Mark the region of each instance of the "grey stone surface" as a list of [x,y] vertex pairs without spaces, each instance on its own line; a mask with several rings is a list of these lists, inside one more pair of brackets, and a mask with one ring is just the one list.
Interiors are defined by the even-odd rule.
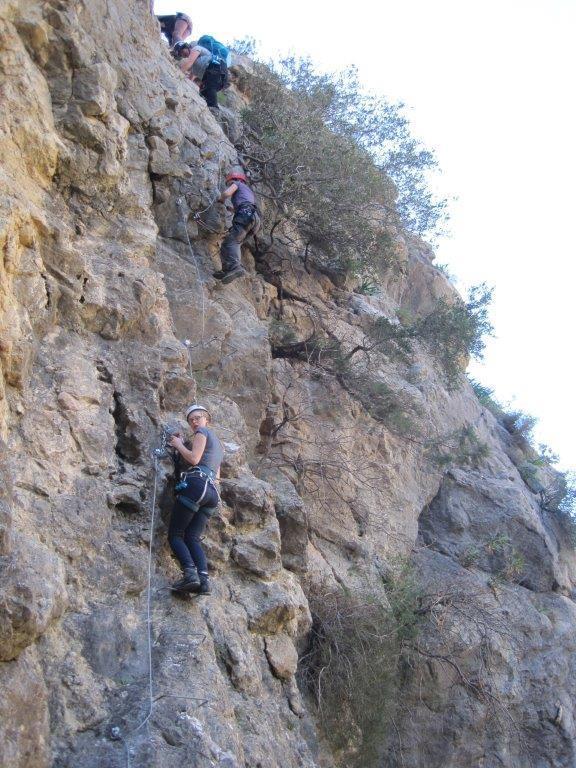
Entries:
[[[574,765],[575,557],[555,516],[544,511],[517,471],[525,450],[479,405],[470,386],[448,392],[429,351],[419,348],[408,366],[374,352],[369,373],[397,394],[414,418],[418,439],[381,422],[331,374],[302,360],[272,359],[269,321],[280,316],[304,339],[319,329],[351,346],[361,343],[373,317],[393,318],[400,309],[420,317],[454,290],[432,263],[430,247],[396,227],[390,236],[401,274],[383,276],[381,294],[363,299],[302,265],[301,258],[279,242],[266,268],[244,249],[247,278],[225,287],[212,278],[228,216],[214,201],[229,167],[237,167],[238,112],[250,97],[252,63],[236,56],[235,83],[217,120],[171,60],[145,3],[97,0],[85,3],[5,2],[1,8],[0,215],[0,618],[0,763],[7,768],[100,768],[125,763],[127,752],[135,767],[326,768],[353,758],[331,754],[306,691],[297,689],[297,650],[306,649],[312,621],[307,594],[339,586],[354,594],[368,588],[383,600],[395,562],[411,557],[422,583],[436,602],[423,612],[420,633],[394,700],[394,728],[381,733],[382,765],[410,768],[567,768]],[[182,423],[184,406],[197,398],[209,408],[226,450],[221,486],[224,505],[205,533],[214,590],[209,597],[174,599],[167,588],[178,572],[165,541],[171,501],[168,462],[155,471],[152,457],[163,423]],[[471,424],[490,452],[477,467],[454,461],[448,471],[431,459],[429,447]]]

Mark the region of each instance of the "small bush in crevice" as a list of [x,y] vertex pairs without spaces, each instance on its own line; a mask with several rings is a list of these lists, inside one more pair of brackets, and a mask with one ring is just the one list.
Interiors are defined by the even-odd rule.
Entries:
[[380,288],[377,278],[369,274],[365,275],[360,277],[360,281],[357,286],[353,290],[353,292],[362,295],[371,296],[379,294]]
[[555,515],[565,532],[571,545],[576,547],[576,472],[558,472],[554,483],[540,492],[540,503],[543,510]]
[[490,450],[487,444],[480,440],[474,428],[469,424],[456,431],[432,441],[426,446],[426,455],[429,460],[441,467],[446,467],[452,465],[478,467],[484,459],[488,457]]
[[289,323],[277,318],[272,318],[269,325],[269,338],[272,348],[285,346],[295,343],[297,338],[295,327]]
[[448,387],[455,390],[460,385],[462,373],[470,356],[478,359],[482,358],[484,347],[484,337],[491,334],[493,330],[488,318],[488,306],[493,292],[484,283],[470,288],[467,301],[449,303],[444,299],[440,299],[432,312],[411,326],[412,334],[426,343],[442,365]]
[[489,568],[493,573],[491,580],[495,585],[499,582],[512,582],[521,583],[526,565],[524,555],[513,545],[509,536],[504,533],[497,533],[491,538],[479,545],[471,546],[460,555],[459,562],[465,569],[481,564],[478,562],[487,559],[484,564],[484,569]]
[[309,599],[313,620],[309,649],[300,659],[299,672],[300,682],[313,696],[323,730],[340,762],[360,768],[370,768],[378,764],[378,755],[393,717],[400,678],[401,659],[404,652],[415,639],[421,617],[418,611],[420,591],[407,565],[387,585],[386,598],[370,593],[353,595],[341,589],[312,594]]
[[370,415],[376,420],[381,422],[394,433],[406,436],[416,434],[418,430],[414,419],[419,413],[413,404],[407,405],[395,391],[384,382],[370,377],[363,371],[357,371],[353,369],[339,378],[348,392],[359,401]]

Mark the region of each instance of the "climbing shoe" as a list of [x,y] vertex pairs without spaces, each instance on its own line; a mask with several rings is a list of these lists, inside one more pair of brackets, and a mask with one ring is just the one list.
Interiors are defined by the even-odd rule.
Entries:
[[220,270],[213,272],[213,277],[216,279],[221,280],[227,273],[227,272],[223,270]]
[[203,573],[199,573],[199,585],[195,586],[193,590],[195,594],[204,595],[210,594],[211,592],[209,579],[207,575]]
[[248,272],[240,265],[231,270],[226,272],[222,278],[220,278],[223,284],[227,284],[237,279],[245,276]]
[[179,592],[185,592],[196,591],[201,585],[196,568],[186,568],[184,571],[183,577],[171,585],[171,590]]

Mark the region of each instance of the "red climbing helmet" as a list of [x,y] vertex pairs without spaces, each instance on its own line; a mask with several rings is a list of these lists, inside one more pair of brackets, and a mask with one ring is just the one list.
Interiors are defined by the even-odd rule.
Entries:
[[227,175],[226,179],[226,183],[228,184],[232,181],[238,180],[239,181],[243,181],[241,182],[247,183],[247,177],[242,173],[231,173]]

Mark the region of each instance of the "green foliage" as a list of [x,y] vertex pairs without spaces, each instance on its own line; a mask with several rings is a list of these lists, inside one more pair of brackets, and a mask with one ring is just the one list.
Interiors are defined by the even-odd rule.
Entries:
[[531,445],[533,438],[533,430],[537,422],[535,417],[519,410],[504,412],[501,418],[501,422],[510,434],[518,438],[522,438]]
[[516,446],[522,449],[527,460],[522,462],[518,467],[523,478],[529,487],[533,485],[532,481],[537,478],[537,469],[541,467],[549,467],[559,462],[559,457],[548,445],[541,443],[536,446],[534,444],[533,430],[538,420],[533,416],[517,409],[513,410],[499,402],[494,396],[494,391],[470,377],[471,385],[480,403],[490,411],[514,439]]
[[398,394],[384,382],[373,378],[364,370],[360,368],[349,368],[346,372],[340,375],[339,379],[349,393],[356,398],[373,418],[385,424],[388,429],[397,434],[405,436],[413,435],[417,432],[416,425],[408,410],[414,415],[418,415],[414,406],[408,407]]
[[559,457],[547,444],[539,443],[537,450],[539,455],[538,458],[532,461],[539,466],[550,466],[559,463]]
[[460,555],[459,560],[460,564],[465,568],[469,568],[474,565],[476,565],[482,554],[482,550],[476,546],[469,547]]
[[434,264],[435,268],[440,272],[447,278],[449,282],[454,283],[455,281],[455,276],[450,272],[447,264],[443,264],[439,263],[440,264]]
[[406,225],[423,234],[435,228],[444,212],[445,203],[435,201],[425,188],[425,172],[436,165],[432,154],[421,148],[410,135],[401,107],[363,93],[354,70],[341,74],[317,74],[309,60],[288,58],[275,65],[257,65],[251,102],[244,112],[243,150],[263,196],[269,200],[267,226],[272,233],[280,223],[286,238],[296,228],[305,243],[303,258],[329,270],[362,274],[389,267],[394,259],[386,223],[395,220],[398,209]]
[[508,581],[517,582],[521,580],[525,567],[525,560],[523,555],[513,547],[512,547],[504,552],[504,563],[500,572],[502,578]]
[[501,418],[504,414],[504,410],[500,403],[494,398],[494,390],[483,385],[470,376],[469,380],[474,391],[481,405],[491,411],[497,418]]
[[558,472],[553,483],[541,492],[541,505],[542,509],[555,515],[563,527],[572,546],[576,546],[576,472]]
[[240,39],[235,39],[229,47],[234,53],[252,58],[255,58],[257,51],[257,43],[254,37],[247,37]]
[[470,547],[463,552],[459,559],[460,564],[466,568],[476,565],[484,558],[488,558],[488,562],[493,571],[492,582],[497,584],[507,581],[516,582],[521,581],[525,568],[525,558],[513,545],[508,535],[504,533],[498,533],[482,544]]
[[466,302],[459,301],[451,303],[441,298],[432,312],[424,318],[416,322],[412,327],[414,335],[424,340],[439,359],[444,370],[448,386],[455,389],[459,386],[461,375],[469,357],[482,358],[484,347],[484,337],[491,334],[493,330],[488,318],[488,306],[493,292],[484,283],[471,288]]
[[517,467],[520,475],[528,488],[534,492],[538,492],[543,489],[543,487],[539,479],[538,472],[539,467],[531,461],[522,461]]
[[[518,409],[511,410],[509,406],[505,406],[494,397],[494,391],[470,377],[470,382],[479,401],[486,408],[491,411],[509,433],[518,439],[532,445],[533,439],[532,432],[537,422],[536,418]],[[554,463],[558,460],[548,446],[541,444],[539,454],[544,463]]]
[[294,343],[296,340],[296,331],[294,327],[288,323],[277,318],[273,318],[269,325],[269,337],[272,347],[290,344]]
[[397,323],[393,323],[383,317],[379,317],[372,325],[368,331],[367,335],[371,343],[371,348],[376,349],[387,355],[399,358],[406,361],[412,352],[412,347],[411,340],[413,337],[413,332],[402,325]]
[[377,279],[374,276],[366,275],[360,277],[360,283],[354,288],[354,292],[362,295],[366,295],[370,296],[375,295],[380,291]]
[[559,486],[560,496],[557,507],[560,513],[572,517],[576,516],[576,473],[572,472],[560,473]]
[[372,593],[352,594],[343,590],[334,590],[310,595],[309,600],[313,621],[309,648],[301,658],[299,668],[301,681],[313,695],[324,732],[341,761],[358,768],[367,768],[377,765],[379,749],[392,718],[399,681],[400,663],[404,650],[417,636],[421,615],[418,609],[421,592],[409,567],[404,565],[387,581],[385,597]]
[[487,550],[491,553],[498,553],[503,551],[510,545],[510,540],[506,533],[500,533],[489,539],[486,545]]
[[426,449],[426,457],[441,467],[446,467],[452,465],[478,467],[490,452],[488,445],[480,440],[474,428],[468,425],[450,434],[429,442]]

